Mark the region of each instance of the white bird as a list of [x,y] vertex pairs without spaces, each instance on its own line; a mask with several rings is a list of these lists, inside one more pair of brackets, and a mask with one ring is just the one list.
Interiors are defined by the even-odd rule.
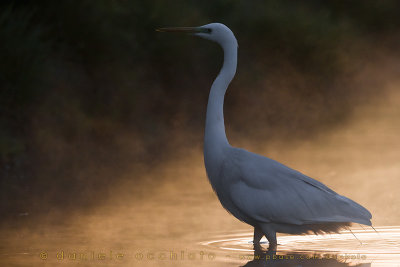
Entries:
[[234,35],[228,27],[219,23],[212,23],[198,27],[185,27],[161,28],[157,31],[170,32],[186,32],[216,42],[222,47],[224,54],[223,66],[211,87],[207,108],[204,142],[204,159],[206,171],[210,182],[223,207],[238,219],[254,227],[254,245],[259,248],[260,240],[264,236],[268,239],[270,249],[275,249],[277,245],[276,233],[300,234],[337,232],[341,229],[349,226],[353,222],[371,226],[371,213],[366,209],[350,199],[338,194],[320,182],[269,158],[231,146],[226,138],[223,110],[224,96],[228,86],[236,73],[238,44]]

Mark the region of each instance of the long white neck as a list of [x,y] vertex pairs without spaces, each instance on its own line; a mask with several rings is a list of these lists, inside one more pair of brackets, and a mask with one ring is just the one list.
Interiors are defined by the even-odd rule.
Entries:
[[219,156],[221,151],[226,147],[229,146],[225,131],[223,108],[225,93],[229,84],[235,75],[237,63],[237,51],[238,47],[235,39],[234,42],[229,42],[225,44],[221,44],[224,52],[224,60],[222,68],[219,74],[213,83],[210,92],[207,109],[204,142],[204,152],[205,162],[207,166],[207,159],[212,160]]

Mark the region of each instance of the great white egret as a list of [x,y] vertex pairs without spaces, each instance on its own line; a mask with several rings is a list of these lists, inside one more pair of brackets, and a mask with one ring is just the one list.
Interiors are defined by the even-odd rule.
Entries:
[[324,233],[335,232],[350,225],[353,222],[371,226],[371,213],[366,209],[352,200],[338,194],[320,182],[267,157],[252,153],[240,148],[232,147],[226,137],[223,112],[224,95],[236,72],[238,43],[232,31],[225,25],[218,23],[212,23],[198,27],[184,27],[162,28],[157,30],[164,32],[186,32],[216,42],[222,47],[224,54],[223,66],[211,87],[207,108],[204,142],[204,159],[206,171],[210,182],[223,207],[240,220],[254,227],[254,236],[253,241],[256,247],[260,247],[259,242],[264,235],[269,242],[270,249],[276,248],[277,242],[276,233],[303,234],[312,232],[317,233]]

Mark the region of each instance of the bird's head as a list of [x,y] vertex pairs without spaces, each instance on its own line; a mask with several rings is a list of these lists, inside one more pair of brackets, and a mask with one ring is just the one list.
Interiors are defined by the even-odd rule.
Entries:
[[174,27],[160,28],[156,31],[165,32],[180,32],[192,34],[196,36],[216,42],[222,46],[225,44],[235,42],[237,45],[237,41],[232,31],[228,27],[223,24],[219,23],[212,23],[197,27]]

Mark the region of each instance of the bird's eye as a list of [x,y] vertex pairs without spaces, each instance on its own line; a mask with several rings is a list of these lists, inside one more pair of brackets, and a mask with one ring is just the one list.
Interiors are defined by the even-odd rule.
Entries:
[[212,29],[211,28],[207,28],[207,33],[212,33]]

